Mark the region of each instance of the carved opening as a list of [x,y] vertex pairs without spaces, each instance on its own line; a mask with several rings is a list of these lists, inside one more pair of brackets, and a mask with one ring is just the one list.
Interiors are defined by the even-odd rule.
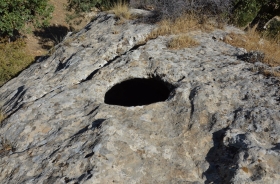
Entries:
[[171,85],[167,84],[160,80],[156,78],[147,79],[135,78],[120,83],[112,87],[105,95],[105,103],[107,104],[114,105],[127,106],[125,107],[133,106],[137,106],[146,105],[158,102],[165,101],[169,96],[172,89]]

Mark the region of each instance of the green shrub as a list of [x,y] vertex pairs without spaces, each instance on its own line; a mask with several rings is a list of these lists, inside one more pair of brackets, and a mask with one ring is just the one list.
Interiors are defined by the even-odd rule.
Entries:
[[264,31],[264,35],[269,38],[272,39],[273,39],[277,42],[280,43],[280,20],[274,19],[271,21],[270,21],[266,27],[266,30]]
[[26,31],[27,30],[26,25],[27,23],[31,23],[36,27],[44,26],[48,25],[49,21],[51,18],[51,14],[53,11],[54,7],[48,4],[48,0],[0,0],[0,36],[2,36],[2,37],[6,35],[11,36],[9,37],[14,36],[22,31]]
[[280,1],[278,0],[235,0],[234,2],[233,15],[233,22],[238,25],[243,27],[249,24],[252,26],[250,27],[256,26],[254,25],[258,24],[258,30],[262,30],[264,25],[272,18],[275,16],[280,15],[280,10],[279,5],[280,7]]
[[235,2],[233,18],[234,23],[241,27],[245,26],[249,23],[253,21],[253,19],[257,16],[258,12],[261,8],[261,3],[258,1],[260,0],[239,0],[235,1]]

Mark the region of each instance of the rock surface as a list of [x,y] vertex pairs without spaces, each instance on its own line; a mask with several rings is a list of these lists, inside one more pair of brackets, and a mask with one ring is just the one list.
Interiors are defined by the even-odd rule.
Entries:
[[[239,31],[229,26],[226,30],[216,30],[210,33],[196,32],[190,33],[201,45],[180,50],[171,50],[166,47],[166,43],[172,36],[161,37],[145,42],[147,36],[154,26],[131,20],[119,25],[114,15],[101,13],[81,31],[70,36],[57,46],[56,50],[49,58],[38,61],[0,88],[0,99],[7,117],[1,124],[0,133],[0,183],[165,183],[280,183],[280,84],[279,79],[262,75],[255,69],[258,62],[250,63],[240,60],[237,56],[244,54],[244,50],[230,46],[216,38],[224,37],[229,31]],[[155,78],[164,82],[171,91],[167,100],[147,105],[126,107],[104,104],[105,93],[117,84],[132,78]]]

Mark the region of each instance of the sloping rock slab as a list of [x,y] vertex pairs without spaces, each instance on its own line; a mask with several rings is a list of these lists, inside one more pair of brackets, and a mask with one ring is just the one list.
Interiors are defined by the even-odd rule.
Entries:
[[[120,24],[113,14],[100,14],[81,31],[70,36],[57,46],[56,50],[49,58],[37,62],[0,88],[0,99],[7,117],[1,125],[0,132],[0,183],[158,183],[274,183],[280,180],[280,84],[277,78],[263,76],[254,69],[254,64],[239,60],[237,56],[244,54],[244,51],[212,38],[225,36],[226,31],[219,30],[209,33],[194,32],[189,34],[201,43],[197,47],[178,50],[167,49],[166,44],[170,37],[161,37],[145,42],[147,36],[154,26],[130,21]],[[171,91],[166,100],[145,105],[131,106],[111,105],[104,103],[105,93],[117,84],[134,78],[158,80]]]

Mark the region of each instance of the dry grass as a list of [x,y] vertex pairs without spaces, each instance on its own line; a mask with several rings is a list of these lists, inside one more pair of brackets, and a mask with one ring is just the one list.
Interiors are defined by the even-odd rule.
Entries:
[[3,146],[2,151],[9,151],[13,149],[12,145],[7,143],[6,142]]
[[147,40],[157,38],[158,36],[175,35],[181,35],[174,37],[170,42],[169,41],[167,46],[172,49],[179,49],[187,47],[192,47],[200,44],[195,40],[189,36],[185,35],[187,33],[198,30],[208,32],[213,30],[216,26],[207,18],[203,16],[200,16],[194,13],[188,13],[190,14],[185,14],[173,20],[171,19],[165,19],[161,21],[158,23],[158,27],[151,32],[147,39]]
[[2,110],[0,110],[0,125],[2,122],[6,117],[6,116]]
[[31,64],[34,59],[32,55],[27,52],[26,51],[25,42],[22,40],[17,40],[16,42],[8,43],[0,43],[0,86],[15,76],[21,71]]
[[8,141],[4,139],[2,142],[1,146],[0,147],[1,148],[0,151],[0,156],[6,155],[7,154],[11,151],[14,151],[15,149],[12,144]]
[[129,19],[131,18],[131,14],[129,10],[129,6],[126,2],[122,1],[118,1],[117,3],[114,3],[111,9],[111,10],[118,18],[123,19]]
[[266,76],[269,76],[280,77],[280,72],[271,70],[263,69],[265,70],[262,70],[259,72]]
[[227,35],[224,41],[229,44],[234,46],[239,47],[245,48],[248,52],[250,51],[257,50],[262,52],[266,55],[263,62],[271,66],[280,66],[280,44],[273,40],[263,38],[255,29],[256,28],[253,28],[249,30],[244,34],[239,34],[231,33]]
[[171,39],[168,43],[168,48],[173,49],[177,49],[193,47],[199,45],[199,43],[195,40],[187,35],[181,35],[177,36]]
[[193,13],[189,13],[191,14],[183,14],[185,15],[179,17],[174,20],[169,19],[165,19],[159,22],[158,24],[158,28],[152,31],[152,32],[149,37],[151,38],[155,38],[159,36],[178,34],[187,33],[191,31],[199,30],[206,31],[211,31],[214,29],[214,25],[211,22],[211,21],[204,17],[200,17]]

